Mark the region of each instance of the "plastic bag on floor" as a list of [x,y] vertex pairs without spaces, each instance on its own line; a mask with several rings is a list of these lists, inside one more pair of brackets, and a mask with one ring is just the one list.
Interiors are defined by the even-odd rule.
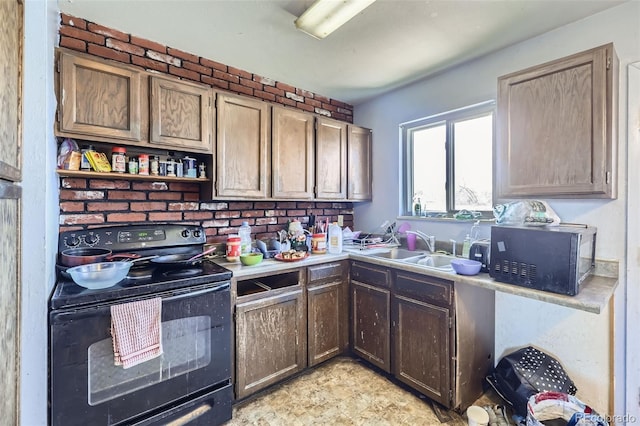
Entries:
[[527,406],[527,411],[526,426],[545,426],[544,421],[550,421],[558,419],[568,426],[608,426],[607,422],[588,406],[574,396],[563,393],[555,392],[543,392],[531,396],[528,401]]

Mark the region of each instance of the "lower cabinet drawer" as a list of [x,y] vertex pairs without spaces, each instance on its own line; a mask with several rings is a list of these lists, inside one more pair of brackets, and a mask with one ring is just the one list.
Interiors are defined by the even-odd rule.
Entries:
[[395,289],[397,294],[442,306],[450,306],[453,301],[453,283],[447,280],[431,277],[427,277],[423,275],[407,273],[400,271],[396,273]]
[[389,269],[384,267],[378,267],[368,264],[356,262],[353,262],[351,268],[351,281],[357,281],[386,288],[391,288],[391,274]]
[[342,278],[344,271],[346,267],[344,262],[335,262],[331,263],[323,264],[311,266],[310,265],[307,269],[308,278],[307,282],[311,283]]

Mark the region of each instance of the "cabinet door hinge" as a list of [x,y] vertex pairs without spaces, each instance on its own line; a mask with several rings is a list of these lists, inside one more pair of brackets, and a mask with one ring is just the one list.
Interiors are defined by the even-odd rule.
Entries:
[[607,70],[611,69],[611,65],[612,59],[609,55],[607,58],[606,67]]
[[453,328],[453,319],[454,321],[453,317],[450,317],[449,320],[449,329]]
[[450,402],[453,401],[453,391],[451,388],[449,391],[449,400]]
[[608,170],[605,174],[605,180],[606,184],[610,184],[611,182],[611,172],[609,171]]
[[56,60],[56,72],[59,73],[60,73],[60,60],[58,57]]

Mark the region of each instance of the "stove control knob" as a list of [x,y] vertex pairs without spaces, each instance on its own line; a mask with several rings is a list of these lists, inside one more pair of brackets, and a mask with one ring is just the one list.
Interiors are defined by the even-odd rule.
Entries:
[[183,238],[188,238],[190,235],[190,233],[188,229],[186,229],[182,231],[181,234]]
[[79,245],[81,241],[80,240],[77,236],[72,236],[68,239],[65,239],[65,245],[69,247],[75,247]]
[[200,238],[201,234],[200,230],[194,230],[193,233],[193,237],[196,238]]
[[96,244],[99,240],[99,236],[94,234],[89,234],[84,237],[86,244],[92,246]]

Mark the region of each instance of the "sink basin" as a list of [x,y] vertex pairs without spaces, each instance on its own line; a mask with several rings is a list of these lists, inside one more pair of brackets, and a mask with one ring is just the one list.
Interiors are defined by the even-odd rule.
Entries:
[[426,253],[418,251],[410,251],[406,249],[400,248],[391,248],[393,249],[384,252],[376,253],[372,253],[371,256],[382,258],[397,260],[417,260],[426,256]]
[[451,264],[451,260],[456,258],[453,256],[442,254],[433,254],[414,258],[407,258],[402,261],[406,263],[411,263],[425,268],[443,271],[453,271]]

